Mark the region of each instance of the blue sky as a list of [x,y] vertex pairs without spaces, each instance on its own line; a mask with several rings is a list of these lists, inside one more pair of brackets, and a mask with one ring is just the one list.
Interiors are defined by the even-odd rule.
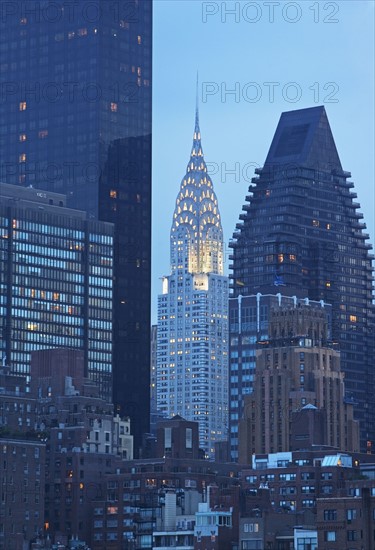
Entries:
[[226,243],[231,236],[242,207],[254,166],[263,164],[281,112],[324,104],[326,109],[344,170],[350,170],[372,244],[375,239],[374,156],[374,1],[354,1],[250,2],[182,0],[154,0],[154,9],[153,222],[153,289],[152,318],[155,323],[157,295],[161,289],[160,277],[169,273],[169,234],[175,201],[190,153],[194,123],[196,71],[199,71],[200,118],[203,148],[219,202]]

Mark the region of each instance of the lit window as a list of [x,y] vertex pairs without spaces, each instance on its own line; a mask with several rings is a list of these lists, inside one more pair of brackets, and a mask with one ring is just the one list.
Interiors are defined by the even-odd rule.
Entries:
[[28,18],[24,17],[20,19],[20,24],[24,25],[27,24],[27,19]]
[[75,33],[74,31],[70,31],[69,33],[68,31],[68,38],[69,40],[74,38],[75,34]]
[[113,199],[117,198],[117,191],[115,190],[110,190],[109,195],[111,196],[109,197]]
[[40,130],[38,134],[38,137],[41,139],[43,139],[47,137],[48,135],[48,130]]
[[331,286],[331,282],[330,281],[326,281],[326,285],[325,283],[326,288],[330,288]]
[[279,263],[283,263],[284,261],[284,254],[278,254],[278,261]]
[[319,220],[313,219],[312,222],[313,227],[319,227],[320,225],[320,224]]
[[328,223],[326,225],[326,229],[329,230],[330,230],[332,226],[330,225],[332,224]]
[[355,315],[350,315],[349,318],[351,322],[356,323],[357,321],[357,316]]
[[118,108],[118,104],[114,102],[111,102],[110,107],[111,111],[113,112],[117,112]]
[[26,141],[27,138],[26,134],[20,134],[19,137],[19,141],[22,142]]
[[290,253],[289,258],[291,261],[296,261],[296,255],[292,254],[291,255]]
[[332,542],[336,541],[336,532],[334,531],[325,531],[325,536],[324,538],[326,542]]
[[19,104],[19,110],[21,111],[25,111],[27,108],[27,102],[25,101],[21,102]]
[[138,34],[137,40],[139,45],[142,43],[142,37],[139,35]]
[[26,155],[27,154],[23,153],[19,155],[19,160],[20,164],[22,162],[26,162]]

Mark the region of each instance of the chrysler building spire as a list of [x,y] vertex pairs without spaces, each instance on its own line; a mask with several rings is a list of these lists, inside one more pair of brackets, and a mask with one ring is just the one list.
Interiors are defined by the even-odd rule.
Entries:
[[197,99],[192,149],[184,178],[181,183],[180,190],[176,200],[171,231],[171,264],[172,272],[179,270],[186,270],[191,273],[208,273],[223,274],[223,234],[217,198],[213,188],[212,180],[208,174],[202,148],[199,121],[198,94]]
[[200,445],[207,457],[214,458],[216,442],[226,440],[228,417],[228,278],[223,275],[223,235],[218,203],[203,155],[199,122],[199,113],[197,100],[192,148],[185,175],[182,180],[176,202],[170,236],[171,264],[171,274],[162,278],[162,293],[158,298],[158,311],[156,381],[157,411],[168,417],[179,415],[190,421],[198,421]]

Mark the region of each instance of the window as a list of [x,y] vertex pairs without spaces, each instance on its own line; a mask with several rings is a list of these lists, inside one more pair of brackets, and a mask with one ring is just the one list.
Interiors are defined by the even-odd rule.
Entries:
[[325,531],[324,536],[324,540],[327,542],[335,542],[336,540],[336,531]]
[[19,111],[25,111],[27,108],[27,102],[25,101],[19,103]]
[[168,427],[166,428],[164,428],[164,438],[165,440],[164,445],[165,449],[171,449],[172,445],[172,429]]
[[315,505],[315,500],[311,499],[304,499],[306,500],[302,500],[302,507],[305,508],[313,508]]
[[327,521],[333,520],[337,520],[337,510],[330,509],[328,510],[324,510],[324,520]]
[[257,533],[259,530],[259,524],[257,523],[244,523],[244,532],[247,533],[253,533],[253,532]]
[[263,541],[258,539],[256,540],[248,540],[242,541],[242,543],[241,550],[261,550],[264,548]]
[[348,521],[353,520],[357,518],[357,510],[355,509],[348,509],[346,512],[346,517]]
[[192,428],[186,428],[186,448],[188,449],[192,449]]
[[356,541],[360,539],[359,532],[360,531],[352,530],[348,530],[347,533],[347,540],[350,541]]
[[256,483],[257,481],[257,477],[256,475],[246,476],[246,481],[249,483]]
[[297,542],[297,546],[296,550],[317,550],[317,538],[315,537],[307,537],[299,538],[298,536]]
[[292,473],[288,474],[279,474],[279,480],[282,481],[295,481],[296,479],[296,475],[295,473]]

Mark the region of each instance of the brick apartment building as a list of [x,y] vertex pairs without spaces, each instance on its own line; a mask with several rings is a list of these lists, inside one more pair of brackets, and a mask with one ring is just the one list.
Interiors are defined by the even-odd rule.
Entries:
[[0,439],[0,452],[1,456],[0,469],[0,484],[1,488],[0,511],[0,550],[23,550],[24,541],[30,541],[43,533],[44,525],[44,515],[45,505],[44,501],[45,489],[45,444],[37,440],[26,437],[8,437],[3,432]]

